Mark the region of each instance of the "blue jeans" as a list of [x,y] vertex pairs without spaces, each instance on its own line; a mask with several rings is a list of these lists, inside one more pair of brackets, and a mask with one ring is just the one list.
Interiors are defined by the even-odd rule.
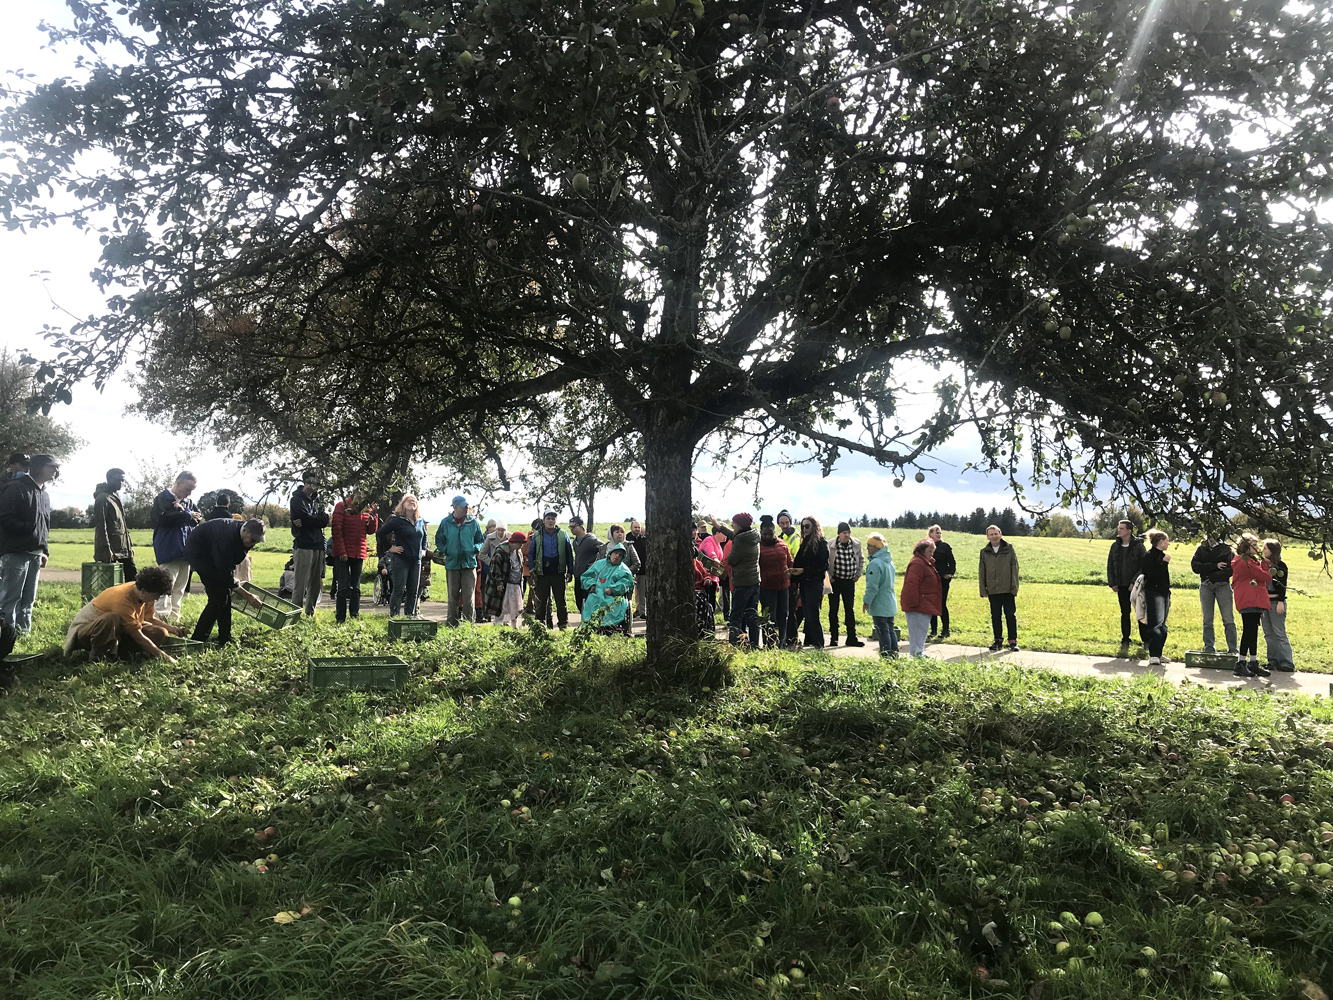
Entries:
[[915,657],[924,655],[924,649],[928,635],[931,615],[925,613],[908,611],[906,615],[909,635],[909,655]]
[[0,556],[0,622],[25,633],[31,630],[32,609],[34,605],[41,565],[41,553],[11,553]]
[[1212,583],[1201,579],[1200,584],[1200,597],[1202,616],[1203,643],[1205,652],[1215,652],[1214,611],[1219,611],[1223,623],[1228,652],[1235,653],[1238,648],[1237,630],[1234,618],[1234,597],[1231,582]]
[[1262,621],[1268,663],[1271,668],[1294,670],[1294,656],[1287,636],[1285,623],[1287,614],[1285,610],[1280,614],[1271,609],[1263,612]]
[[737,645],[743,632],[748,633],[749,649],[754,650],[759,648],[760,632],[758,613],[759,589],[758,585],[735,587],[731,594],[731,603],[729,623],[729,642],[733,645]]
[[1155,657],[1160,657],[1168,635],[1167,622],[1170,606],[1170,598],[1169,594],[1145,593],[1147,619],[1145,629],[1149,655]]
[[759,593],[760,603],[764,614],[768,616],[770,624],[766,630],[765,641],[765,648],[785,648],[787,641],[787,630],[791,591],[789,587],[779,590],[761,589]]
[[390,554],[390,571],[392,582],[390,597],[390,617],[399,616],[400,608],[407,617],[415,616],[418,602],[421,564],[419,559],[405,554]]
[[899,648],[893,618],[882,616],[873,616],[873,623],[879,637],[879,656],[888,659],[897,657]]

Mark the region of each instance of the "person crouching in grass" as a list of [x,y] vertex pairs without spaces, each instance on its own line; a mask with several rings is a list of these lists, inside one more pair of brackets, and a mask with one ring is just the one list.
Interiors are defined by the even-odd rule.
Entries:
[[64,649],[66,656],[77,649],[88,650],[92,661],[112,659],[135,653],[158,657],[175,664],[175,659],[156,645],[168,635],[184,636],[187,629],[164,622],[155,615],[154,603],[162,596],[170,593],[174,582],[172,574],[160,567],[154,566],[140,570],[133,581],[109,588],[97,596],[78,613],[70,623]]

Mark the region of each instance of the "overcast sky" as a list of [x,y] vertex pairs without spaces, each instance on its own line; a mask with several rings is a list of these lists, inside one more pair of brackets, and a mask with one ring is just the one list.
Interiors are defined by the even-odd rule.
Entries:
[[[1002,478],[961,472],[968,461],[977,457],[975,437],[953,441],[925,464],[936,469],[922,485],[909,479],[901,489],[892,487],[892,474],[860,456],[843,459],[828,478],[822,478],[817,467],[766,470],[762,476],[760,512],[789,508],[797,515],[814,514],[826,523],[863,513],[893,516],[907,509],[961,512],[1013,503]],[[255,493],[256,482],[232,457],[124,412],[133,399],[123,377],[99,394],[90,384],[76,388],[73,406],[53,409],[53,416],[74,426],[85,445],[64,463],[61,480],[52,487],[55,506],[87,506],[107,467],[122,466],[132,475],[141,462],[174,464],[186,460],[199,477],[201,492],[224,485]],[[102,298],[89,276],[100,251],[96,235],[69,228],[23,233],[0,230],[0,287],[5,307],[0,346],[42,355],[45,349],[39,333],[44,325],[68,326],[71,314],[82,318],[100,311]],[[44,18],[61,23],[68,19],[62,0],[27,0],[9,6],[0,38],[0,64],[6,87],[15,85],[14,71],[28,71],[44,81],[73,71],[71,50],[50,51],[37,25]],[[697,505],[724,518],[739,510],[756,510],[753,485],[734,482],[732,476],[701,468],[694,489]],[[642,481],[597,497],[598,520],[642,515],[645,507]],[[530,507],[501,499],[489,505],[488,514],[525,522],[534,516]],[[445,513],[450,491],[422,503],[432,521]],[[424,482],[439,480],[427,470]]]

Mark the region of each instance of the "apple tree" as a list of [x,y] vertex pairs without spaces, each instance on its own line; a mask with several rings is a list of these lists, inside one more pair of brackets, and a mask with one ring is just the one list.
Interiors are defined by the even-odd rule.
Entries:
[[[174,365],[188,385],[162,396],[161,413],[206,422],[221,436],[290,424],[289,400],[326,415],[295,428],[312,453],[388,461],[492,453],[555,392],[577,391],[642,437],[650,547],[650,654],[658,664],[691,635],[691,465],[700,446],[807,448],[827,469],[846,452],[864,453],[903,476],[965,424],[981,436],[979,463],[1069,501],[1130,497],[1150,515],[1239,511],[1273,527],[1328,542],[1331,234],[1317,207],[1333,183],[1333,12],[1263,0],[1165,2],[694,0],[343,0],[69,0],[71,22],[49,34],[84,51],[75,73],[10,95],[0,133],[17,165],[0,183],[0,211],[11,227],[75,224],[101,228],[106,312],[60,334],[47,394],[108,376],[137,351],[169,383]],[[921,421],[902,405],[906,371],[936,370],[933,403]]]

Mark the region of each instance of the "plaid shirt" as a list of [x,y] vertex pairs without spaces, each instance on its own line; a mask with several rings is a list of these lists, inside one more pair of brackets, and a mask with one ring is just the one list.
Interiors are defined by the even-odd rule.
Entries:
[[840,580],[855,579],[857,575],[856,568],[856,552],[854,542],[845,543],[834,541],[834,556],[831,577]]

